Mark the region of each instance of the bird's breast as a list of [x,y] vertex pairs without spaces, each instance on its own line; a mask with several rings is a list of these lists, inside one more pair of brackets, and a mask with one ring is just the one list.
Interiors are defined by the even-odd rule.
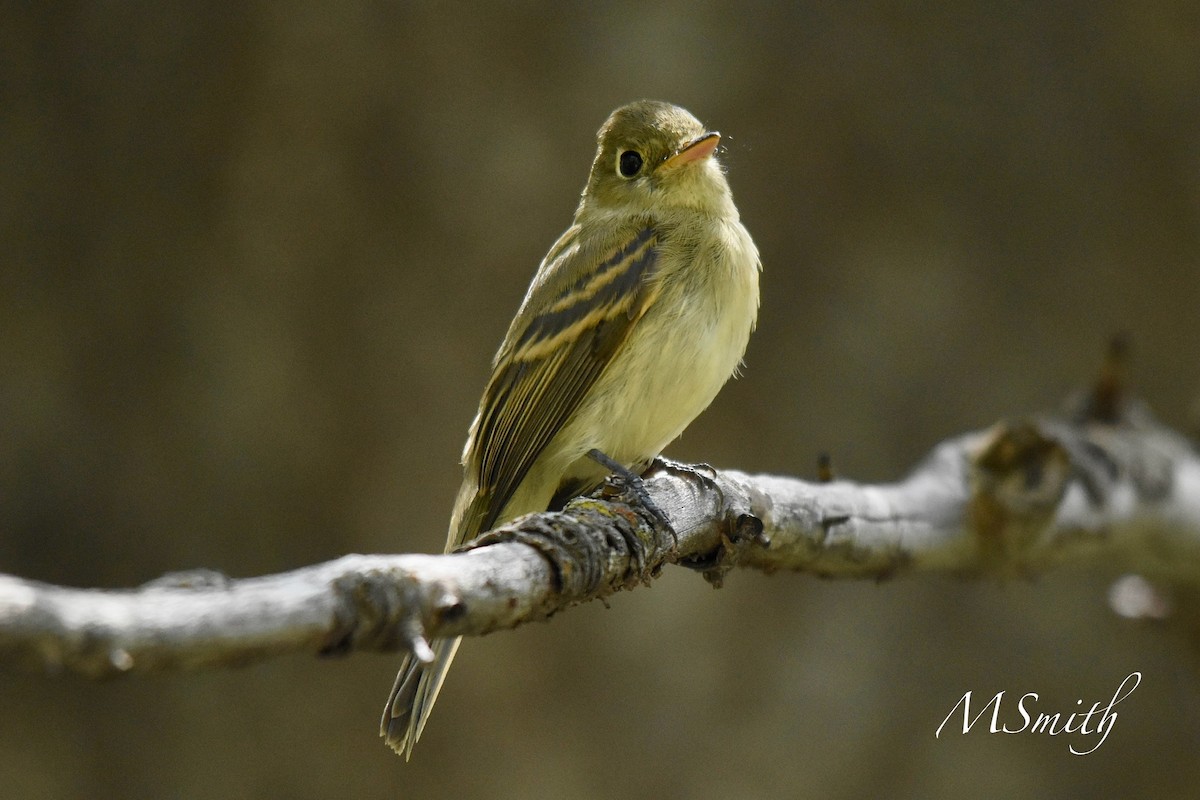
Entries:
[[636,324],[623,348],[601,376],[580,421],[593,427],[594,445],[619,461],[632,464],[654,457],[712,402],[722,386],[737,370],[755,322],[758,304],[758,256],[751,239],[736,219],[691,235],[663,236],[656,279],[661,281],[655,301]]

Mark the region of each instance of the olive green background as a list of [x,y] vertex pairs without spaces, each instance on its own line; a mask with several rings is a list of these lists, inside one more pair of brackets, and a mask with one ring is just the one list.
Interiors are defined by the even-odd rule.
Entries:
[[[581,4],[342,3],[338,4],[69,3],[0,12],[0,571],[77,586],[126,587],[184,568],[210,567],[238,577],[278,572],[353,552],[437,551],[459,476],[457,458],[494,350],[540,257],[569,221],[593,153],[593,133],[613,107],[642,95],[678,102],[725,135],[722,161],[764,262],[762,313],[743,373],[668,453],[727,467],[811,476],[818,451],[830,451],[842,475],[871,482],[897,479],[941,438],[1049,407],[1091,378],[1111,334],[1131,334],[1136,388],[1172,427],[1192,427],[1200,381],[1200,15],[1194,2],[1139,3]],[[669,570],[655,586],[561,614],[549,623],[467,642],[412,764],[396,759],[376,738],[377,717],[400,658],[365,654],[335,661],[296,656],[236,670],[101,682],[0,671],[0,795],[17,798],[640,797],[1194,797],[1200,776],[1200,676],[1194,635],[1178,622],[1143,626],[1114,617],[1104,599],[1115,570],[1100,564],[1006,583],[914,574],[878,584],[738,572],[717,592],[686,570]],[[1071,756],[1065,737],[933,734],[962,693],[1040,693],[1040,710],[1069,712],[1105,701],[1132,670],[1144,674],[1104,745],[1090,757]]]

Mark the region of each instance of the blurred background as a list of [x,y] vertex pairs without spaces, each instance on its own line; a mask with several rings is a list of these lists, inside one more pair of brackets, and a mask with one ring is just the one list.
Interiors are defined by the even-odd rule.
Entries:
[[[1200,381],[1200,12],[1193,2],[734,4],[690,0],[655,4],[481,4],[348,2],[334,5],[135,3],[6,4],[0,25],[0,571],[74,586],[131,587],[168,571],[207,566],[240,577],[279,572],[353,552],[439,551],[459,473],[457,459],[494,351],[541,256],[569,222],[593,154],[594,133],[613,107],[642,96],[673,100],[725,135],[722,161],[764,262],[762,310],[743,373],[668,453],[725,467],[812,476],[818,451],[830,451],[842,476],[868,481],[897,480],[941,438],[1051,407],[1094,375],[1110,335],[1131,334],[1134,384],[1168,425],[1192,430]],[[558,615],[552,622],[467,642],[411,765],[382,747],[376,723],[400,657],[286,658],[242,670],[100,682],[0,671],[0,793],[7,797],[819,797],[1194,796],[1200,776],[1200,649],[1181,623],[1135,624],[1113,616],[1104,599],[1117,568],[1099,563],[1006,583],[912,574],[879,584],[736,572],[718,592],[686,570],[670,570],[652,587]],[[933,733],[963,694],[1040,693],[1043,711],[1107,701],[1132,670],[1144,673],[1105,743],[1093,756],[1073,757],[1063,737]]]

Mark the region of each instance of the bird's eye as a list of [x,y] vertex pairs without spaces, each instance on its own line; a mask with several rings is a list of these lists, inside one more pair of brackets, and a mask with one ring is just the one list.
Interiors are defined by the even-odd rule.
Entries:
[[643,158],[638,152],[631,150],[627,150],[620,154],[618,162],[618,168],[620,175],[626,178],[633,178],[639,173],[643,165]]

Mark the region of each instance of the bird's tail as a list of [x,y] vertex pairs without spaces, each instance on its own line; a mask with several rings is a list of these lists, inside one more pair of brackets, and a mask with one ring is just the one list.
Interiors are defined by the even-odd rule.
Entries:
[[407,655],[397,677],[383,714],[380,732],[389,746],[408,760],[414,747],[422,732],[461,641],[461,636],[450,639],[435,640],[431,645],[435,655],[433,662],[426,664],[421,662],[411,653]]
[[[408,760],[424,728],[461,641],[461,636],[450,639],[438,639],[431,642],[435,658],[429,663],[423,663],[410,652],[406,655],[384,710],[381,723],[381,735],[389,746]],[[478,534],[488,520],[490,496],[477,491],[474,482],[467,480],[460,488],[452,515],[445,548],[446,552]]]

